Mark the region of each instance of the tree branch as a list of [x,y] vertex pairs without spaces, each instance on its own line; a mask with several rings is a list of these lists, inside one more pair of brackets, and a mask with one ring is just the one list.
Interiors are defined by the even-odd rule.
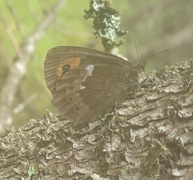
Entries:
[[136,95],[131,95],[129,99],[123,103],[121,107],[115,111],[114,115],[108,116],[106,120],[99,120],[83,128],[75,130],[68,121],[48,113],[39,120],[33,120],[20,130],[8,133],[4,137],[0,139],[0,179],[13,179],[29,178],[33,176],[34,179],[99,179],[103,180],[122,179],[193,179],[193,79],[193,59],[179,65],[168,67],[158,72],[151,74],[146,81],[138,91]]

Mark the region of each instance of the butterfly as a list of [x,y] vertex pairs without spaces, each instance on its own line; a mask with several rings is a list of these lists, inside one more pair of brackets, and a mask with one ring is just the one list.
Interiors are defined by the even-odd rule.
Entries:
[[76,123],[87,123],[95,121],[101,116],[113,110],[117,102],[121,102],[127,99],[128,95],[136,89],[138,80],[138,73],[135,67],[129,62],[117,56],[111,54],[96,50],[83,47],[67,46],[59,46],[53,48],[48,51],[45,59],[44,68],[45,82],[53,97],[52,102],[62,118],[67,118]]

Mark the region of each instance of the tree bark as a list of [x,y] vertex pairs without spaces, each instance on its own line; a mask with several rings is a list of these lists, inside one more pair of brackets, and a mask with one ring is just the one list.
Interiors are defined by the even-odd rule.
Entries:
[[99,120],[84,127],[75,128],[70,122],[48,112],[40,120],[32,120],[24,127],[16,131],[9,132],[0,138],[0,179],[37,179],[85,179],[104,180],[153,179],[193,179],[193,59],[175,66],[168,67],[158,72],[153,72],[141,86],[135,95],[131,95],[113,114],[107,116],[105,120]]

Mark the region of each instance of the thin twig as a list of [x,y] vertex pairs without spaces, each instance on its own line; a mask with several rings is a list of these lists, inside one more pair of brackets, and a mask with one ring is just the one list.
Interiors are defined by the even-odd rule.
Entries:
[[14,34],[13,34],[11,26],[10,28],[9,26],[6,30],[9,37],[15,49],[17,55],[20,59],[22,56],[22,52],[18,43],[17,39],[16,39]]
[[21,39],[25,39],[26,36],[24,31],[22,27],[21,21],[19,19],[14,7],[13,6],[10,2],[11,1],[7,0],[5,1],[4,1],[8,9],[10,14],[12,17],[14,21],[19,34],[21,38]]

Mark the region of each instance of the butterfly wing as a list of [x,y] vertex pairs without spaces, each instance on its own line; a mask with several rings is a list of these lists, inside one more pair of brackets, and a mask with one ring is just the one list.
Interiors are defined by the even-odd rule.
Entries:
[[129,91],[133,90],[137,80],[137,73],[130,63],[116,56],[103,52],[81,47],[65,46],[59,46],[61,47],[56,47],[48,51],[45,62],[45,77],[46,83],[53,96],[53,100],[52,101],[54,105],[58,110],[61,116],[77,122],[91,122],[96,120],[100,116],[112,110],[116,102],[126,99]]

